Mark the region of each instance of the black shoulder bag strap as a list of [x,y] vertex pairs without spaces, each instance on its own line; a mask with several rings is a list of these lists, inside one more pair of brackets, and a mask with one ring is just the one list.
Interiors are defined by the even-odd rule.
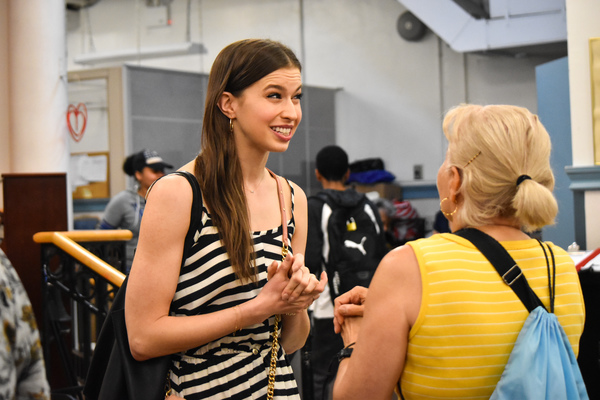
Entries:
[[453,233],[470,241],[488,260],[495,268],[504,281],[515,293],[530,312],[539,306],[543,306],[543,304],[531,288],[521,270],[514,260],[499,242],[482,231],[472,228],[465,228]]
[[187,171],[176,171],[159,178],[151,184],[147,192],[146,197],[147,198],[155,183],[162,178],[169,175],[179,175],[185,177],[189,182],[193,192],[193,196],[190,223],[184,242],[184,250],[181,267],[183,265],[188,256],[188,252],[192,245],[196,231],[201,228],[202,218],[203,199],[202,199],[200,186],[194,174]]
[[193,193],[193,197],[191,214],[190,225],[185,240],[184,254],[182,261],[182,266],[189,255],[188,254],[193,242],[196,231],[201,228],[202,220],[202,215],[203,201],[199,184],[194,174],[187,171],[177,171],[172,173],[185,177],[191,185]]

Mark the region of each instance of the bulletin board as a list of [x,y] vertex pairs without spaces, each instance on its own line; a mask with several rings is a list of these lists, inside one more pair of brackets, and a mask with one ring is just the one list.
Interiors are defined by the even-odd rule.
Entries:
[[91,152],[87,153],[71,153],[71,161],[70,170],[72,174],[72,180],[71,185],[74,189],[72,195],[73,199],[97,199],[110,197],[110,187],[109,152]]

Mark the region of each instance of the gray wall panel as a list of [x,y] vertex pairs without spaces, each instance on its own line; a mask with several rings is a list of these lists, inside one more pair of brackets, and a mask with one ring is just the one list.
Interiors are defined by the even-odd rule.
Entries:
[[177,168],[195,158],[200,148],[200,122],[192,123],[187,123],[168,120],[147,119],[135,118],[132,121],[132,131],[134,147],[134,151],[138,151],[145,148],[158,151],[162,158],[167,162]]
[[207,75],[177,71],[154,69],[128,66],[131,103],[131,112],[133,116],[145,116],[181,119],[202,119]]

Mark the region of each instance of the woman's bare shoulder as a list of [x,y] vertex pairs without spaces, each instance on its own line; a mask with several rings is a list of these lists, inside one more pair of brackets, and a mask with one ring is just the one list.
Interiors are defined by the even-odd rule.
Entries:
[[389,305],[391,301],[394,305],[394,311],[409,327],[414,325],[419,313],[421,303],[422,289],[422,284],[419,265],[415,254],[411,246],[406,245],[397,248],[389,252],[384,258],[379,265],[369,289],[369,298],[373,297],[377,303]]
[[400,275],[405,275],[408,273],[414,272],[414,267],[418,267],[417,259],[414,251],[410,245],[404,245],[391,250],[382,260],[376,271],[382,271],[387,274],[390,274],[395,276]]

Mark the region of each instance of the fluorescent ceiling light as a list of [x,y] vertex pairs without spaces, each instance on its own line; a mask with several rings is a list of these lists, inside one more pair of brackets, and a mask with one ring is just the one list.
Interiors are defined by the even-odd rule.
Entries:
[[206,49],[201,43],[187,42],[182,43],[136,49],[119,50],[109,53],[92,53],[79,55],[74,58],[75,64],[92,65],[103,63],[108,63],[129,61],[145,59],[149,59],[207,53]]

